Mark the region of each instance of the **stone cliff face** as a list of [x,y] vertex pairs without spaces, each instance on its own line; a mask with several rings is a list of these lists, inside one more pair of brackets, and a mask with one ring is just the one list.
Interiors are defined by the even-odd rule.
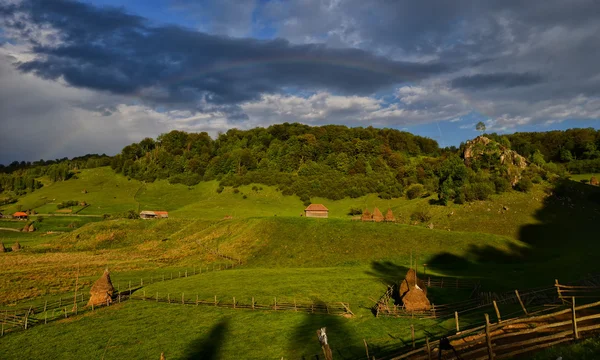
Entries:
[[511,179],[511,183],[513,186],[520,180],[522,170],[526,168],[528,165],[527,159],[514,151],[484,136],[478,136],[478,137],[467,142],[463,154],[463,158],[467,166],[470,166],[473,159],[477,159],[486,154],[498,159],[499,164],[506,166]]

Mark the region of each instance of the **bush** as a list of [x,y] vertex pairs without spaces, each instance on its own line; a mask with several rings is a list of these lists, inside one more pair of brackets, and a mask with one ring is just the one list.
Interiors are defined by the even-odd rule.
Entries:
[[233,192],[234,194],[238,194],[240,192],[238,188],[234,188]]
[[429,221],[432,217],[431,213],[427,209],[423,208],[415,210],[410,217],[412,221],[425,222]]
[[529,192],[531,191],[533,187],[533,183],[531,179],[526,177],[524,177],[516,184],[515,189],[522,192]]
[[36,220],[38,223],[42,223],[44,219],[44,217],[42,216],[38,216]]
[[244,194],[242,198],[245,199],[247,199],[247,195]]
[[220,194],[221,193],[224,191],[224,187],[223,186],[219,186],[216,191],[216,192]]
[[406,192],[407,197],[412,200],[413,199],[420,197],[425,193],[425,187],[421,184],[412,184],[414,185],[410,185]]
[[485,200],[489,199],[494,192],[494,188],[491,184],[487,183],[473,183],[464,185],[462,189],[462,193],[464,196],[464,200],[468,202],[478,200]]
[[358,208],[350,208],[348,215],[362,215],[362,209]]
[[533,177],[532,181],[534,184],[538,184],[542,182],[543,181],[541,176],[537,175]]
[[509,191],[512,187],[509,180],[506,179],[502,177],[497,177],[493,179],[495,191],[498,194]]

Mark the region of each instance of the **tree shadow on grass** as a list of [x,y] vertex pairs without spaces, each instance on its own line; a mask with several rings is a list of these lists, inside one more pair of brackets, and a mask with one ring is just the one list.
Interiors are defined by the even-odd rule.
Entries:
[[183,359],[190,360],[215,360],[219,358],[219,351],[222,346],[229,322],[229,319],[223,319],[213,327],[208,335],[202,338],[200,338],[189,344],[183,357]]
[[[326,327],[326,332],[333,355],[333,359],[355,359],[359,355],[364,353],[364,348],[360,347],[360,339],[356,338],[352,331],[348,327],[348,319],[338,315],[305,314],[302,321],[293,331],[288,346],[289,359],[316,359],[315,354],[318,358],[323,359],[323,353],[318,340],[316,331],[322,327]],[[316,299],[314,304],[325,304],[321,301]]]
[[547,285],[551,286],[555,278],[559,278],[563,281],[569,281],[584,277],[589,273],[598,273],[597,256],[600,247],[600,243],[596,241],[600,222],[600,188],[582,184],[568,180],[560,180],[549,190],[543,201],[543,207],[534,214],[539,223],[524,225],[519,232],[519,240],[524,243],[524,248],[512,243],[504,250],[488,245],[470,246],[462,257],[445,252],[428,259],[428,264],[431,269],[453,276],[476,277],[481,278],[483,286],[494,291]]

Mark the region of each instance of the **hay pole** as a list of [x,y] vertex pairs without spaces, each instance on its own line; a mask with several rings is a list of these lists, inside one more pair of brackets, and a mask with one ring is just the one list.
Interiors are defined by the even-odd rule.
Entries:
[[499,324],[502,321],[501,318],[500,312],[498,306],[497,307],[497,303],[494,299],[493,302],[493,306],[494,306],[497,317],[497,320]]
[[525,315],[529,315],[528,314],[526,307],[525,307],[523,302],[519,294],[518,290],[515,290],[515,292],[517,299],[519,302],[523,311],[524,311]]
[[370,359],[368,347],[367,343],[365,339],[363,339],[363,340],[365,347],[367,359],[368,360]]
[[456,330],[457,335],[460,331],[459,322],[459,318],[458,313],[456,310],[454,313],[455,316]]
[[489,316],[486,312],[485,315],[485,323],[486,321],[485,327],[486,341],[488,353],[488,358],[491,360],[495,359],[494,358],[494,356],[492,346],[490,331],[490,327]]
[[572,300],[572,305],[571,309],[572,315],[572,320],[573,336],[576,341],[579,337],[577,325],[576,313],[575,304],[575,298],[573,295]]
[[555,286],[557,290],[558,297],[564,305],[565,302],[562,296],[558,279],[555,279]]

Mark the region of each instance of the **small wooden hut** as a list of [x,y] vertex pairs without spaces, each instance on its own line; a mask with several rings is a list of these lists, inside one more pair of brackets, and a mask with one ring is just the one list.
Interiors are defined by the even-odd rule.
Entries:
[[307,217],[308,217],[328,218],[328,209],[322,204],[311,204],[304,210],[306,218]]
[[13,215],[12,214],[13,218],[21,220],[27,220],[28,218],[28,214],[24,212],[18,211],[20,212],[15,212]]

